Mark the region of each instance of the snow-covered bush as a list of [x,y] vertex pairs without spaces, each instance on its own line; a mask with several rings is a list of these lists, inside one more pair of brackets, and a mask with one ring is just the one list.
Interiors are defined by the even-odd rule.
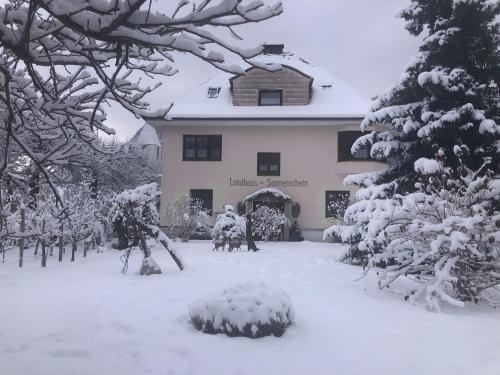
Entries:
[[241,240],[245,239],[245,234],[246,228],[245,223],[245,219],[234,212],[234,208],[229,205],[224,206],[225,212],[217,216],[216,221],[214,227],[212,231],[212,237],[215,242],[215,240],[227,242],[232,239],[237,239]]
[[270,239],[277,239],[281,232],[283,227],[290,224],[289,220],[286,217],[279,209],[274,209],[261,204],[252,214],[253,225],[252,229],[253,235],[258,237],[267,242]]
[[229,336],[243,336],[254,338],[272,335],[277,337],[282,336],[288,326],[294,322],[294,309],[290,297],[279,288],[256,282],[249,282],[225,289],[218,293],[199,299],[189,306],[189,316],[196,329],[209,334],[223,333]]
[[[434,160],[422,158],[415,163],[415,170],[421,177],[416,187],[420,190],[405,196],[399,195],[385,201],[385,206],[361,242],[363,246],[371,255],[368,268],[376,265],[385,264],[385,269],[380,273],[380,287],[385,287],[401,277],[410,277],[420,284],[406,298],[414,301],[424,296],[428,306],[431,310],[439,310],[439,300],[459,306],[463,306],[465,301],[479,302],[485,290],[500,284],[500,176],[494,176],[492,171],[486,168],[488,161],[478,170],[474,172],[463,165],[456,169],[445,167],[439,159]],[[459,155],[462,149],[458,146],[454,149]]]
[[183,242],[187,242],[194,233],[199,232],[207,231],[209,227],[209,213],[203,206],[203,202],[199,199],[193,198],[186,194],[180,194],[172,201],[168,205],[166,209],[170,232],[176,235],[178,234]]

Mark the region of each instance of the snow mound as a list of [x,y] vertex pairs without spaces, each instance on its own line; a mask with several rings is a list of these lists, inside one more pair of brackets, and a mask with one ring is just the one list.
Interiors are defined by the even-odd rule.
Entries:
[[290,297],[279,288],[256,282],[249,282],[230,287],[209,296],[198,299],[189,308],[189,315],[196,329],[209,334],[224,333],[229,336],[243,336],[254,338],[272,335],[278,337],[282,336],[288,326],[292,324],[294,319],[294,309]]
[[163,274],[160,267],[154,259],[150,257],[145,257],[143,260],[141,268],[139,272],[140,276],[141,275]]

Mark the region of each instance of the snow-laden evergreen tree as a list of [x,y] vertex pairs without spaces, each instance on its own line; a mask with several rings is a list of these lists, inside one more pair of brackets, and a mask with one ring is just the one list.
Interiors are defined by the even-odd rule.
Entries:
[[467,167],[478,169],[488,157],[492,161],[485,169],[496,169],[500,163],[500,112],[499,89],[500,79],[499,28],[500,2],[485,0],[412,0],[410,6],[402,11],[401,16],[408,22],[406,27],[412,35],[428,34],[424,39],[419,52],[405,68],[398,83],[379,95],[373,104],[371,112],[361,123],[362,130],[367,131],[385,124],[386,128],[381,131],[373,131],[357,140],[352,148],[353,152],[363,147],[371,147],[371,157],[380,160],[391,160],[390,166],[386,171],[347,176],[345,183],[362,187],[356,197],[359,201],[349,207],[344,217],[346,224],[333,226],[325,232],[325,238],[349,243],[351,247],[346,259],[353,262],[366,263],[369,256],[382,250],[371,239],[380,229],[375,219],[391,208],[390,199],[395,194],[405,194],[414,192],[418,174],[415,170],[415,162],[422,157],[434,159],[439,148],[444,155],[443,162],[450,167],[458,167],[459,161],[452,148],[460,144],[467,156]]
[[159,267],[151,257],[151,245],[149,240],[155,240],[164,246],[180,269],[184,268],[181,260],[174,250],[170,240],[159,228],[159,215],[157,209],[157,197],[160,194],[155,183],[141,186],[134,189],[124,191],[116,196],[110,212],[110,220],[114,230],[118,236],[120,248],[127,250],[124,260],[124,267],[122,272],[125,273],[128,267],[128,259],[131,249],[138,248],[143,252],[144,258],[140,273],[143,274],[161,273]]
[[215,224],[212,232],[213,240],[216,241],[221,241],[225,243],[231,240],[244,240],[246,228],[245,223],[245,219],[234,212],[234,207],[230,205],[224,206],[225,212],[217,216]]
[[280,210],[271,208],[264,205],[262,205],[255,210],[252,214],[253,224],[252,229],[253,235],[259,237],[266,242],[270,239],[277,239],[281,233],[284,226],[290,224],[289,220],[286,217]]
[[414,301],[424,296],[430,310],[440,310],[440,301],[463,307],[465,301],[479,302],[482,296],[489,302],[486,291],[500,285],[500,175],[495,176],[488,167],[492,161],[488,158],[477,171],[470,170],[462,160],[463,151],[468,147],[456,145],[454,150],[459,163],[458,167],[446,167],[445,154],[439,150],[437,159],[420,158],[415,163],[415,173],[420,177],[416,185],[417,191],[406,195],[397,194],[386,202],[387,208],[378,217],[371,220],[377,222],[377,231],[369,232],[364,239],[366,243],[375,243],[381,245],[379,250],[369,261],[368,268],[382,264],[386,265],[383,271],[379,271],[381,287],[385,287],[401,277],[411,277],[418,285],[406,298]]

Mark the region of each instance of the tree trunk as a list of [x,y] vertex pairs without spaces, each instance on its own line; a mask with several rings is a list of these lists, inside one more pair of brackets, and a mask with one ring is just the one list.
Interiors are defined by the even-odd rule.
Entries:
[[58,261],[61,262],[62,262],[64,247],[63,230],[63,226],[61,223],[61,234],[59,237],[59,248]]
[[40,238],[38,238],[35,246],[34,254],[35,256],[38,255],[38,249],[40,242]]
[[260,250],[256,245],[254,241],[252,230],[252,218],[250,214],[249,214],[245,217],[247,218],[246,223],[246,233],[247,249],[248,251],[252,250],[255,252]]
[[5,263],[5,247],[4,242],[1,236],[0,239],[0,250],[2,254],[2,263]]
[[88,242],[85,242],[84,245],[83,253],[83,257],[86,257],[87,255],[88,248],[89,246]]
[[21,222],[20,229],[21,235],[19,249],[19,267],[22,268],[23,266],[23,258],[24,254],[25,240],[24,233],[26,228],[25,227],[25,208],[21,208]]
[[169,248],[167,241],[163,240],[158,241],[164,246],[171,256],[176,264],[179,268],[182,271],[184,268],[184,266],[181,260],[177,257],[176,253]]
[[151,256],[150,250],[148,249],[146,241],[143,235],[142,234],[140,240],[142,251],[143,249],[144,257],[146,258]]
[[46,267],[47,254],[46,253],[46,245],[44,241],[42,239],[41,244],[41,250],[42,256],[41,265],[42,267]]
[[72,247],[71,260],[69,261],[74,262],[75,260],[75,256],[77,249],[77,243],[74,239],[72,243]]

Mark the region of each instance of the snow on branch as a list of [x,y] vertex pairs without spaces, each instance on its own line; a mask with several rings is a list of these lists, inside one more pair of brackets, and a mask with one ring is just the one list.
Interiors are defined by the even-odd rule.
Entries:
[[[53,166],[77,164],[87,149],[99,150],[98,132],[113,134],[114,130],[106,126],[106,105],[117,103],[137,117],[163,117],[169,108],[151,111],[146,97],[161,84],[159,78],[177,73],[173,52],[186,52],[224,70],[239,73],[242,69],[226,61],[226,54],[239,55],[244,61],[259,54],[263,47],[245,48],[229,43],[217,29],[235,36],[233,26],[262,21],[278,15],[283,11],[281,1],[268,4],[259,0],[225,0],[181,1],[169,10],[164,6],[157,10],[149,0],[115,0],[111,1],[89,0],[11,0],[0,8],[0,180],[13,173],[12,163],[25,157],[40,170],[44,178],[50,180]],[[155,82],[148,86],[146,79]]]

